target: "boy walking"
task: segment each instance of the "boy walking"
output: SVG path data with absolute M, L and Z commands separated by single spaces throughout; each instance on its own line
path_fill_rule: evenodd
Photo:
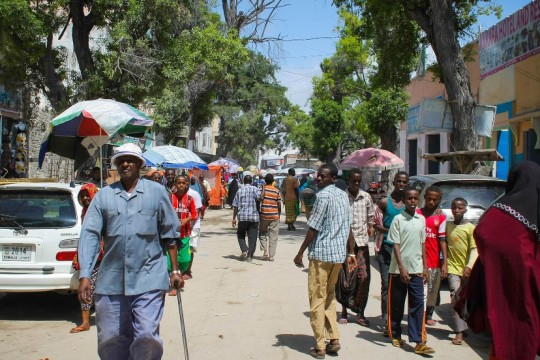
M 432 317 L 438 297 L 441 279 L 447 278 L 447 254 L 446 237 L 445 233 L 446 229 L 446 216 L 443 212 L 437 213 L 436 211 L 442 199 L 442 192 L 440 188 L 435 186 L 431 186 L 426 189 L 424 197 L 424 208 L 417 209 L 417 213 L 425 218 L 426 224 L 426 238 L 425 242 L 426 252 L 426 259 L 428 270 L 427 284 L 426 317 L 426 324 L 431 326 L 437 323 Z M 439 255 L 442 253 L 442 261 Z
M 463 336 L 464 332 L 468 327 L 466 322 L 462 320 L 453 308 L 456 302 L 456 293 L 459 288 L 464 286 L 470 275 L 473 266 L 478 256 L 473 233 L 475 226 L 464 218 L 468 204 L 466 200 L 458 197 L 453 200 L 451 204 L 451 210 L 454 217 L 454 221 L 447 224 L 446 227 L 448 246 L 448 279 L 452 308 L 453 322 L 452 327 L 456 334 L 455 338 L 451 341 L 455 345 L 461 345 L 463 341 Z
M 426 334 L 424 328 L 424 288 L 427 276 L 427 269 L 425 239 L 425 229 L 426 223 L 424 218 L 415 212 L 419 199 L 419 191 L 413 187 L 405 187 L 403 203 L 406 209 L 395 217 L 389 229 L 388 238 L 393 244 L 393 251 L 389 270 L 388 317 L 388 330 L 393 346 L 402 347 L 404 342 L 401 338 L 401 324 L 404 312 L 405 297 L 409 295 L 408 322 L 409 341 L 416 343 L 415 354 L 431 354 L 436 351 L 426 345 Z

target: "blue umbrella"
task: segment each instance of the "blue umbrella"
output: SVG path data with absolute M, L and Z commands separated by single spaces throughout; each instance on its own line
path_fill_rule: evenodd
M 174 168 L 191 169 L 196 168 L 202 170 L 208 170 L 208 165 L 197 155 L 193 152 L 187 149 L 169 145 L 152 147 L 141 155 L 146 159 L 147 166 L 155 166 L 163 168 Z

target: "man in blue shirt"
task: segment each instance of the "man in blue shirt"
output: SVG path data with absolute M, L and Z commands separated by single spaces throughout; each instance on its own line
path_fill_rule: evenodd
M 104 253 L 97 279 L 95 305 L 97 317 L 98 341 L 98 353 L 101 359 L 162 359 L 163 343 L 159 336 L 159 326 L 163 313 L 165 292 L 172 286 L 177 289 L 183 287 L 183 280 L 178 269 L 176 241 L 179 237 L 179 222 L 164 187 L 158 183 L 139 178 L 139 170 L 145 163 L 138 146 L 129 143 L 117 148 L 110 162 L 118 169 L 120 180 L 104 188 L 96 194 L 89 208 L 82 227 L 79 246 L 80 278 L 78 294 L 82 303 L 89 303 L 90 273 L 94 266 L 100 250 L 100 239 L 104 239 Z M 168 275 L 165 248 L 167 248 L 172 262 L 172 273 Z
M 293 262 L 299 267 L 303 267 L 302 259 L 304 251 L 309 247 L 308 254 L 309 261 L 308 278 L 308 293 L 310 304 L 310 323 L 313 330 L 317 346 L 311 350 L 311 356 L 320 359 L 324 358 L 326 353 L 335 354 L 340 350 L 339 336 L 340 336 L 336 318 L 336 308 L 335 287 L 342 264 L 347 259 L 351 264 L 355 264 L 354 241 L 350 228 L 351 222 L 351 215 L 347 193 L 339 189 L 334 185 L 338 171 L 334 164 L 323 164 L 318 171 L 318 183 L 319 191 L 307 224 L 309 228 L 304 240 Z M 328 334 L 329 342 L 326 346 L 326 334 Z
M 234 198 L 232 205 L 234 210 L 233 213 L 232 226 L 236 227 L 237 223 L 236 218 L 238 215 L 238 227 L 237 234 L 238 240 L 242 253 L 240 257 L 241 260 L 247 259 L 247 261 L 251 263 L 256 247 L 258 230 L 260 218 L 259 217 L 259 212 L 257 208 L 257 200 L 261 200 L 263 192 L 261 188 L 250 186 L 252 182 L 252 176 L 247 174 L 244 178 L 244 186 L 240 187 Z M 247 232 L 249 248 L 246 244 L 245 238 Z

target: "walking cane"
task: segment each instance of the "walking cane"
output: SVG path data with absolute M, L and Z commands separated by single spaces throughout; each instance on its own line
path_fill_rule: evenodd
M 189 360 L 189 356 L 187 344 L 187 340 L 185 326 L 183 310 L 182 306 L 181 293 L 181 289 L 177 289 L 177 297 L 179 312 L 180 322 L 182 334 L 184 353 L 184 358 L 185 360 Z M 176 289 L 177 283 L 177 282 L 174 283 Z

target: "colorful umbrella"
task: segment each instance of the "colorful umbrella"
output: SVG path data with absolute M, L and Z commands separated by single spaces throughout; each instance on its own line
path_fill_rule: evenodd
M 42 166 L 46 152 L 51 152 L 75 160 L 75 168 L 80 167 L 91 155 L 89 151 L 93 149 L 97 150 L 113 136 L 118 135 L 128 135 L 140 138 L 153 125 L 153 121 L 142 112 L 127 104 L 107 99 L 98 99 L 78 103 L 72 106 L 53 119 L 49 124 L 39 154 L 39 167 Z
M 191 169 L 195 168 L 203 170 L 208 170 L 208 165 L 197 155 L 193 152 L 187 149 L 169 145 L 162 146 L 156 146 L 144 152 L 143 156 L 146 160 L 148 166 L 158 166 L 164 168 L 174 168 Z
M 386 150 L 375 148 L 365 148 L 367 149 L 356 150 L 341 162 L 340 167 L 344 169 L 358 168 L 362 169 L 381 170 L 397 169 L 404 166 L 404 162 L 396 155 Z

